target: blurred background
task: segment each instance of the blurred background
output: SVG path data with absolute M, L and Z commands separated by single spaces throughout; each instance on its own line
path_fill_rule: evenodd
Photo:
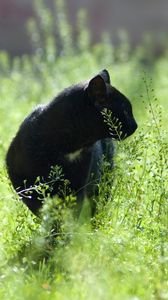
M 83 8 L 87 11 L 87 25 L 91 33 L 91 40 L 92 44 L 100 42 L 102 33 L 109 32 L 110 37 L 114 45 L 117 45 L 120 33 L 124 30 L 128 35 L 131 45 L 135 47 L 136 45 L 141 43 L 149 34 L 154 47 L 155 54 L 159 55 L 163 50 L 168 28 L 168 1 L 166 0 L 113 0 L 66 0 L 65 3 L 69 23 L 72 27 L 73 36 L 75 36 L 77 32 L 77 16 L 79 11 Z M 30 18 L 37 18 L 37 11 L 34 6 L 35 1 L 31 0 L 0 0 L 0 49 L 7 51 L 13 56 L 25 54 L 29 54 L 33 52 L 32 42 L 27 30 L 27 23 Z M 54 12 L 53 6 L 55 1 L 51 0 L 46 0 L 42 2 Z M 57 24 L 54 25 L 55 34 L 57 34 Z

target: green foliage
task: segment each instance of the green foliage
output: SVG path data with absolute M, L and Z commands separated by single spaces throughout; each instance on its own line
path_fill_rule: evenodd
M 167 163 L 168 152 L 167 121 L 167 91 L 168 79 L 167 75 L 168 63 L 167 54 L 154 61 L 146 68 L 140 63 L 146 60 L 145 48 L 141 47 L 133 53 L 124 34 L 119 35 L 122 41 L 117 50 L 110 43 L 109 34 L 103 34 L 102 43 L 94 46 L 90 46 L 90 34 L 86 26 L 85 12 L 79 12 L 79 33 L 75 43 L 73 39 L 62 1 L 53 1 L 57 14 L 57 19 L 45 8 L 44 1 L 36 2 L 36 9 L 38 16 L 38 22 L 32 20 L 29 26 L 34 47 L 34 53 L 31 57 L 27 56 L 11 60 L 5 52 L 0 53 L 0 175 L 0 299 L 5 300 L 14 299 L 74 299 L 148 299 L 164 300 L 168 298 L 168 189 L 167 184 L 168 180 Z M 105 67 L 109 70 L 113 84 L 123 91 L 131 99 L 139 128 L 133 136 L 122 142 L 115 143 L 116 149 L 114 170 L 110 171 L 108 162 L 104 161 L 104 169 L 102 179 L 99 185 L 99 197 L 94 199 L 97 203 L 97 211 L 95 217 L 91 220 L 90 215 L 89 199 L 85 201 L 83 209 L 79 219 L 75 216 L 75 200 L 73 196 L 65 197 L 69 182 L 65 182 L 64 203 L 57 197 L 50 199 L 48 194 L 40 216 L 35 218 L 19 200 L 8 179 L 4 163 L 6 150 L 20 123 L 36 104 L 48 101 L 65 87 L 71 84 L 90 77 Z M 60 169 L 56 168 L 51 171 L 51 180 L 63 179 Z M 56 41 L 52 32 L 57 20 L 59 30 Z M 38 184 L 38 188 L 43 195 L 47 190 L 47 184 Z M 105 111 L 105 121 L 109 122 L 108 115 Z M 115 120 L 108 126 L 116 126 Z
M 122 131 L 121 130 L 122 125 L 120 121 L 114 116 L 113 118 L 113 115 L 111 111 L 105 108 L 105 109 L 102 110 L 102 115 L 105 123 L 108 125 L 109 131 L 112 137 L 113 133 L 115 133 L 117 135 L 119 140 L 121 140 Z

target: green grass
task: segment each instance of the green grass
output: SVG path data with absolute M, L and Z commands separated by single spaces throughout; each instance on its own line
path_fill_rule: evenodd
M 69 48 L 62 56 L 54 54 L 52 45 L 45 49 L 46 53 L 42 55 L 37 52 L 30 57 L 17 58 L 11 61 L 6 53 L 0 53 L 0 228 L 0 299 L 4 300 L 33 299 L 39 300 L 50 299 L 85 299 L 89 300 L 96 299 L 128 299 L 132 300 L 145 299 L 168 300 L 168 187 L 167 156 L 168 158 L 167 118 L 168 54 L 163 55 L 160 59 L 149 61 L 148 67 L 141 65 L 142 57 L 139 49 L 130 55 L 127 44 L 121 44 L 117 50 L 110 45 L 105 35 L 104 43 L 91 47 L 88 43 L 88 35 L 87 30 L 79 33 L 86 38 L 86 43 L 81 42 L 79 52 Z M 5 154 L 11 140 L 25 116 L 39 103 L 44 103 L 48 101 L 64 88 L 71 84 L 91 77 L 103 68 L 107 68 L 110 72 L 112 83 L 131 99 L 139 127 L 136 133 L 130 138 L 123 142 L 116 144 L 115 167 L 113 172 L 109 172 L 105 161 L 104 172 L 99 188 L 98 206 L 96 215 L 91 221 L 88 201 L 86 200 L 81 216 L 77 221 L 73 216 L 73 210 L 70 203 L 65 208 L 59 203 L 59 199 L 47 200 L 41 218 L 35 218 L 19 200 L 8 179 L 5 167 Z M 53 228 L 61 218 L 60 235 L 55 239 Z M 58 210 L 54 210 L 54 203 L 58 204 Z

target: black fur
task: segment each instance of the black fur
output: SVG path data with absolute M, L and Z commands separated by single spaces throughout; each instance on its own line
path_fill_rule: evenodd
M 107 124 L 104 120 L 101 111 L 105 108 L 112 111 L 112 115 L 116 117 L 122 124 L 121 129 L 122 132 L 121 139 L 131 135 L 136 130 L 137 125 L 132 113 L 132 108 L 128 99 L 114 87 L 110 85 L 110 77 L 108 71 L 104 70 L 89 81 L 69 87 L 62 92 L 52 101 L 46 105 L 42 105 L 36 108 L 23 122 L 20 127 L 9 148 L 6 159 L 9 176 L 14 187 L 18 192 L 24 190 L 26 181 L 26 187 L 32 187 L 38 175 L 45 181 L 48 181 L 48 176 L 52 166 L 58 165 L 62 167 L 64 176 L 70 181 L 71 189 L 77 196 L 79 202 L 90 189 L 87 189 L 92 172 L 98 179 L 100 176 L 100 165 L 103 153 L 107 153 L 108 159 L 112 161 L 113 151 L 113 146 L 109 139 L 119 139 L 118 135 L 114 129 L 111 133 Z M 22 199 L 31 210 L 35 214 L 42 205 L 42 200 L 38 200 L 38 192 L 33 192 L 29 198 L 27 194 L 22 193 Z M 76 151 L 81 149 L 81 156 L 73 162 L 69 162 L 68 154 Z M 59 183 L 56 181 L 51 195 L 59 194 Z

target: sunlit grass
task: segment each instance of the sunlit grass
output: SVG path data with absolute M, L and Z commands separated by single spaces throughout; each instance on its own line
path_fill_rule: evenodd
M 142 56 L 138 51 L 131 54 L 122 52 L 128 48 L 122 44 L 117 56 L 108 41 L 107 36 L 104 36 L 104 43 L 91 47 L 87 30 L 80 33 L 86 40 L 81 42 L 78 49 L 73 50 L 66 44 L 66 52 L 61 55 L 54 54 L 52 46 L 45 48 L 46 54 L 42 55 L 37 52 L 31 57 L 18 58 L 11 62 L 6 53 L 0 53 L 0 212 L 0 299 L 8 300 L 29 299 L 78 299 L 105 299 L 137 299 L 168 299 L 168 191 L 167 184 L 168 180 L 167 163 L 168 152 L 167 137 L 167 88 L 168 80 L 167 76 L 168 64 L 167 53 L 160 58 L 155 60 L 148 67 L 141 64 Z M 60 208 L 60 214 L 55 210 L 54 203 L 59 203 L 58 199 L 53 200 L 47 199 L 41 218 L 35 218 L 19 200 L 8 179 L 5 167 L 5 154 L 11 140 L 25 116 L 38 104 L 48 102 L 62 89 L 74 83 L 90 78 L 104 67 L 108 69 L 111 76 L 112 84 L 128 96 L 133 104 L 134 114 L 139 126 L 137 132 L 130 138 L 120 143 L 116 143 L 115 166 L 113 172 L 109 172 L 108 167 L 104 162 L 104 173 L 99 188 L 99 196 L 97 200 L 97 213 L 92 220 L 90 216 L 89 200 L 86 200 L 82 214 L 78 220 L 74 216 L 72 208 Z M 56 239 L 54 226 L 61 217 L 60 234 Z

